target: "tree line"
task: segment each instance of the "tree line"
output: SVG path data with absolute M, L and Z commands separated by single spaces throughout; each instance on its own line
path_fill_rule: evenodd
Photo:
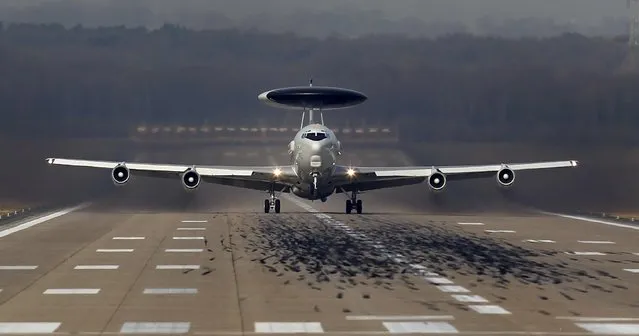
M 396 35 L 372 35 L 353 39 L 332 37 L 322 39 L 297 36 L 293 34 L 269 34 L 254 30 L 214 30 L 196 31 L 168 24 L 159 29 L 113 27 L 103 28 L 65 27 L 61 25 L 5 24 L 0 28 L 0 108 L 3 118 L 0 129 L 4 135 L 77 136 L 121 136 L 139 124 L 166 124 L 199 125 L 203 123 L 282 123 L 284 113 L 262 105 L 257 100 L 257 93 L 282 86 L 305 85 L 311 76 L 317 85 L 341 86 L 363 91 L 370 100 L 355 109 L 326 113 L 327 120 L 334 124 L 363 120 L 379 123 L 400 123 L 403 137 L 413 140 L 543 140 L 577 142 L 592 141 L 634 142 L 639 139 L 634 127 L 639 124 L 638 75 L 617 71 L 629 52 L 623 39 L 589 38 L 576 34 L 566 34 L 551 38 L 508 39 L 457 34 L 434 38 L 412 38 Z

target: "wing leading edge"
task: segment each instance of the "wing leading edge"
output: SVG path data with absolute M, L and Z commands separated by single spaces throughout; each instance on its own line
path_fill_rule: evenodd
M 57 158 L 47 158 L 47 163 L 53 165 L 108 169 L 112 170 L 120 166 L 124 166 L 130 171 L 132 175 L 136 175 L 165 178 L 179 178 L 179 176 L 189 170 L 195 170 L 205 182 L 241 187 L 249 189 L 264 190 L 268 190 L 275 182 L 275 188 L 279 191 L 288 192 L 288 187 L 293 183 L 296 176 L 291 166 L 205 166 L 186 165 L 178 164 L 132 163 L 109 161 L 101 161 Z
M 351 191 L 355 190 L 364 191 L 388 188 L 421 183 L 436 173 L 443 174 L 445 180 L 452 181 L 496 176 L 496 174 L 505 169 L 513 171 L 513 181 L 515 171 L 562 168 L 577 167 L 579 163 L 575 160 L 568 160 L 566 161 L 555 161 L 524 163 L 512 163 L 502 164 L 480 165 L 443 166 L 390 167 L 348 167 L 342 166 L 338 167 L 339 172 L 338 176 L 342 177 L 341 181 L 337 184 L 339 186 L 338 191 Z

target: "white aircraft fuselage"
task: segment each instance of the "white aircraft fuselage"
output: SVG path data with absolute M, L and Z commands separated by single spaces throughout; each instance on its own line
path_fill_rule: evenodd
M 338 158 L 341 154 L 341 144 L 336 137 L 334 132 L 322 124 L 312 123 L 300 129 L 290 143 L 288 151 L 290 155 L 291 163 L 294 171 L 299 178 L 299 183 L 292 188 L 292 192 L 296 195 L 303 198 L 311 200 L 322 199 L 324 200 L 334 192 L 334 187 L 332 183 L 332 176 L 335 170 Z

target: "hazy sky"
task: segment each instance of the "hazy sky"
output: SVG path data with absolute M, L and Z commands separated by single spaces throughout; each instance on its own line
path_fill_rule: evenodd
M 130 3 L 142 2 L 158 10 L 165 10 L 174 8 L 200 10 L 214 10 L 222 12 L 230 16 L 241 16 L 267 12 L 271 13 L 284 12 L 297 8 L 314 9 L 322 10 L 344 6 L 365 9 L 380 9 L 390 17 L 395 18 L 411 15 L 427 20 L 435 19 L 473 21 L 479 17 L 491 14 L 502 17 L 545 16 L 566 20 L 575 19 L 596 22 L 607 16 L 620 16 L 626 14 L 626 0 L 319 0 L 164 0 L 70 0 L 79 3 L 89 4 L 122 3 Z M 57 2 L 61 0 L 0 0 L 0 5 L 10 3 L 24 6 L 30 4 L 48 2 Z

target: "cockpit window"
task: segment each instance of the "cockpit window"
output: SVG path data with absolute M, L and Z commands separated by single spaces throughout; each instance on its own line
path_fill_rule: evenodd
M 307 132 L 302 135 L 302 138 L 305 138 L 314 141 L 320 141 L 327 138 L 327 134 L 323 132 Z

